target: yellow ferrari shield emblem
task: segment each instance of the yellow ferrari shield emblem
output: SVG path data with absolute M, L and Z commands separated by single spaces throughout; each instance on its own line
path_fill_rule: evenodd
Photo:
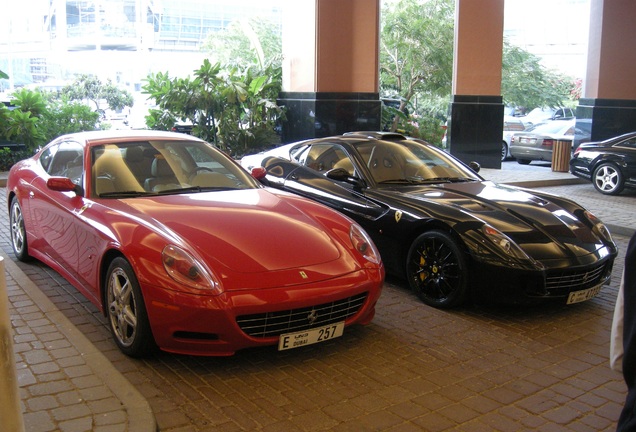
M 402 211 L 398 210 L 395 213 L 395 218 L 396 222 L 399 222 L 401 219 L 402 215 Z

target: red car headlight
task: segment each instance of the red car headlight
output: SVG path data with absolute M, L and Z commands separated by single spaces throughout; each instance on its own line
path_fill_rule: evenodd
M 211 290 L 215 294 L 220 294 L 222 291 L 222 287 L 218 280 L 211 274 L 190 254 L 184 250 L 174 245 L 167 245 L 162 252 L 162 260 L 165 269 L 172 279 L 179 283 L 195 289 L 206 290 Z
M 353 224 L 350 229 L 350 238 L 353 246 L 366 260 L 375 264 L 379 264 L 381 261 L 379 253 L 373 242 L 368 235 L 360 226 Z

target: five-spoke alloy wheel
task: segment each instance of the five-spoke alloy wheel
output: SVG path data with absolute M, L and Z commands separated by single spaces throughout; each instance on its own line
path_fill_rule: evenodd
M 132 357 L 142 357 L 148 354 L 154 347 L 154 341 L 150 327 L 144 302 L 139 285 L 131 266 L 124 258 L 118 257 L 113 260 L 108 269 L 106 283 L 106 302 L 110 325 L 115 341 L 122 352 Z
M 28 252 L 27 235 L 22 211 L 17 197 L 12 197 L 9 216 L 10 218 L 10 231 L 12 248 L 17 258 L 21 261 L 28 261 L 30 257 Z
M 601 163 L 594 171 L 592 179 L 595 188 L 601 193 L 609 195 L 617 195 L 624 189 L 624 178 L 622 173 L 617 166 L 611 163 Z

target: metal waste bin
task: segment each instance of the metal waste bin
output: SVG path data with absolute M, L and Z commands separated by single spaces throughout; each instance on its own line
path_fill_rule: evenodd
M 569 172 L 569 164 L 571 156 L 572 142 L 571 140 L 557 140 L 554 144 L 553 148 L 552 159 L 552 171 L 557 172 Z

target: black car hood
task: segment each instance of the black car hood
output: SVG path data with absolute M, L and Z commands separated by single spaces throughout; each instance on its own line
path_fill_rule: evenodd
M 436 218 L 443 214 L 445 219 L 460 233 L 473 229 L 479 229 L 485 222 L 504 233 L 522 248 L 529 256 L 539 261 L 558 259 L 574 259 L 578 261 L 585 256 L 603 254 L 607 247 L 593 230 L 583 214 L 584 209 L 567 200 L 568 207 L 563 206 L 564 200 L 559 198 L 559 205 L 552 201 L 549 195 L 543 194 L 539 196 L 522 189 L 485 181 L 483 182 L 445 183 L 433 185 L 379 188 L 373 191 L 374 198 L 384 201 L 396 201 L 396 208 L 404 208 L 419 212 L 428 212 Z

